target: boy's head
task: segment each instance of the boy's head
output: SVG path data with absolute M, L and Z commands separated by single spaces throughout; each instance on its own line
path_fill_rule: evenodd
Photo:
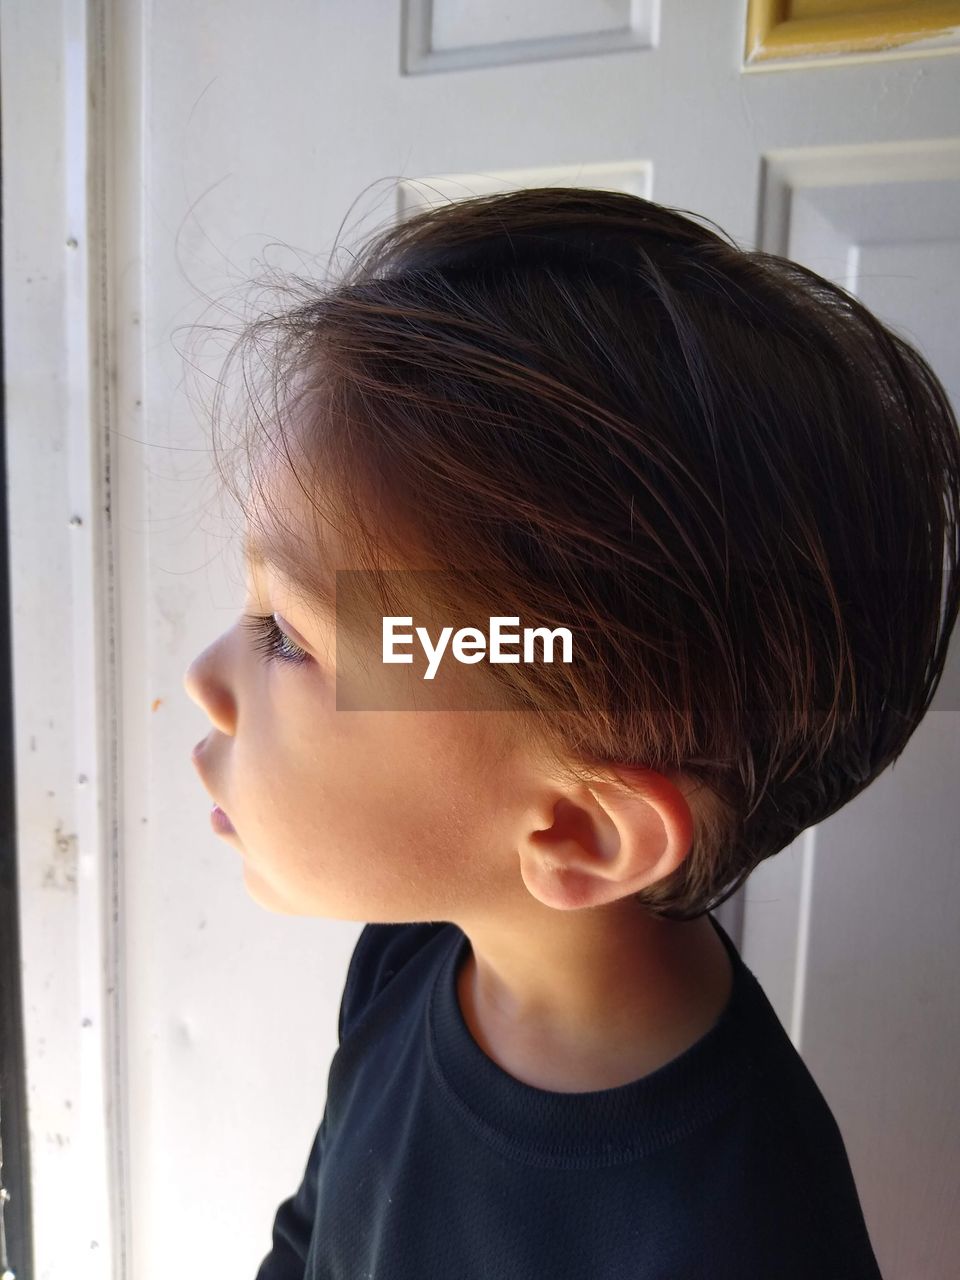
M 280 909 L 358 919 L 458 919 L 485 901 L 492 909 L 519 881 L 548 907 L 639 906 L 668 919 L 693 919 L 726 899 L 757 864 L 850 800 L 900 754 L 933 698 L 960 603 L 960 438 L 945 391 L 919 353 L 838 287 L 786 258 L 745 250 L 679 212 L 624 193 L 543 187 L 468 200 L 413 215 L 376 236 L 339 280 L 322 286 L 295 280 L 290 304 L 247 327 L 242 343 L 274 342 L 265 363 L 273 401 L 245 416 L 250 482 L 241 493 L 251 535 L 276 563 L 251 563 L 249 612 L 284 620 L 288 639 L 241 621 L 192 664 L 187 685 L 220 732 L 203 749 L 204 778 L 233 820 L 263 901 Z M 412 575 L 435 630 L 458 621 L 518 615 L 522 627 L 570 628 L 574 661 L 469 666 L 456 674 L 473 703 L 423 702 L 419 709 L 337 710 L 353 615 L 337 611 L 337 668 L 334 680 L 334 569 L 353 568 L 370 617 L 399 610 L 388 569 L 443 571 Z M 360 663 L 350 676 L 368 695 L 384 674 Z

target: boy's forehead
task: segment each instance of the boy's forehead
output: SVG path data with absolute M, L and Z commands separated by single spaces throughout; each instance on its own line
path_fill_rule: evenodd
M 332 528 L 316 507 L 308 502 L 301 488 L 289 477 L 276 474 L 271 476 L 269 485 L 260 491 L 260 498 L 247 518 L 243 541 L 245 556 L 254 564 L 268 564 L 296 582 L 306 565 L 334 569 L 339 566 L 339 542 Z
M 322 614 L 339 613 L 338 597 L 342 589 L 348 600 L 354 595 L 361 616 L 365 609 L 368 572 L 348 573 L 338 583 L 338 571 L 357 570 L 353 551 L 344 552 L 345 543 L 320 506 L 311 502 L 289 470 L 277 469 L 258 488 L 253 507 L 249 509 L 243 533 L 243 555 L 251 568 L 267 569 L 277 577 L 279 586 Z M 374 555 L 381 571 L 387 571 L 393 588 L 411 593 L 411 598 L 419 601 L 418 590 L 424 587 L 423 570 L 438 570 L 443 566 L 431 555 L 417 555 L 411 565 L 405 550 L 390 539 L 375 537 Z
M 313 607 L 327 612 L 334 608 L 337 559 L 337 553 L 320 538 L 328 539 L 319 529 L 313 532 L 288 527 L 278 530 L 269 524 L 265 527 L 248 523 L 244 531 L 242 543 L 244 558 L 252 570 L 269 571 L 283 587 Z

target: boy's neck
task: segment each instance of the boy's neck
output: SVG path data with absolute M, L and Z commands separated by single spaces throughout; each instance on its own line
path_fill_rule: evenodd
M 524 964 L 520 950 L 509 948 L 489 961 L 471 945 L 456 977 L 458 1003 L 471 1036 L 488 1057 L 514 1078 L 530 1086 L 556 1092 L 586 1092 L 618 1087 L 657 1070 L 698 1041 L 717 1022 L 732 992 L 733 967 L 722 940 L 705 916 L 690 922 L 657 921 L 648 927 L 634 925 L 634 936 L 590 947 L 587 937 L 567 940 L 554 967 L 550 955 L 531 949 Z

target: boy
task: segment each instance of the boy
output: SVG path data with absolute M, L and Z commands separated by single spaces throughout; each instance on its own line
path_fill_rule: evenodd
M 945 547 L 956 564 L 960 502 L 960 444 L 949 404 L 921 357 L 842 291 L 787 260 L 741 250 L 674 211 L 619 193 L 557 188 L 464 200 L 389 228 L 338 287 L 268 318 L 280 337 L 281 447 L 269 436 L 249 513 L 250 613 L 193 662 L 185 683 L 215 727 L 193 756 L 209 791 L 231 816 L 220 828 L 241 853 L 248 890 L 269 910 L 366 921 L 349 965 L 324 1111 L 299 1189 L 276 1209 L 272 1246 L 255 1280 L 381 1277 L 623 1277 L 704 1280 L 874 1280 L 879 1274 L 837 1122 L 754 977 L 711 912 L 755 867 L 857 794 L 904 749 L 939 679 L 960 602 L 953 577 L 940 616 Z M 398 667 L 378 660 L 383 622 L 420 615 L 427 635 L 494 616 L 572 632 L 573 661 L 451 662 L 439 681 L 425 680 L 422 656 Z

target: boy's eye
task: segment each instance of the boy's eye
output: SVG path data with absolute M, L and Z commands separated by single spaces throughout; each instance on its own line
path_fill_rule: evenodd
M 262 656 L 262 660 L 268 662 L 277 660 L 296 665 L 310 661 L 310 655 L 297 645 L 277 626 L 273 615 L 244 615 L 243 624 L 254 636 L 254 647 Z

